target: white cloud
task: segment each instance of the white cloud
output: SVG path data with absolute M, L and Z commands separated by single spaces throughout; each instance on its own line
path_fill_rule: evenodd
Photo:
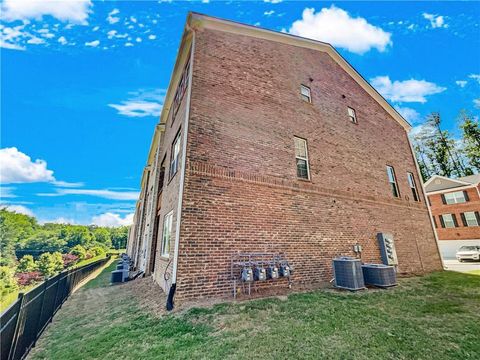
M 67 44 L 67 41 L 65 37 L 64 36 L 60 36 L 62 37 L 59 37 L 57 41 L 61 44 L 63 45 Z
M 264 0 L 265 3 L 277 4 L 282 2 L 282 0 Z
M 480 98 L 476 98 L 478 99 L 474 99 L 473 101 L 475 108 L 476 108 L 480 109 Z
M 15 212 L 19 214 L 22 214 L 26 215 L 33 216 L 33 212 L 29 209 L 26 207 L 22 205 L 18 205 L 12 204 L 10 205 L 0 205 L 0 208 L 5 208 L 10 211 Z
M 476 82 L 480 83 L 480 74 L 470 74 L 468 77 L 472 79 L 478 81 Z
M 52 220 L 44 220 L 38 221 L 42 224 L 48 223 L 61 224 L 77 224 L 77 222 L 73 219 L 71 218 L 59 217 Z
M 136 42 L 142 42 L 142 38 L 138 37 L 136 38 Z
M 128 43 L 125 43 L 124 47 L 125 46 L 126 47 L 130 47 L 135 45 L 130 42 L 126 42 Z M 110 104 L 108 105 L 114 107 L 114 105 Z
M 119 114 L 132 117 L 159 116 L 161 112 L 165 95 L 165 90 L 160 90 L 148 91 L 140 90 L 140 91 L 129 93 L 132 97 L 126 101 L 122 101 L 121 104 L 108 104 L 108 106 L 116 109 Z
M 93 47 L 97 47 L 100 43 L 100 41 L 99 40 L 95 40 L 90 42 L 85 42 L 85 46 Z
M 436 15 L 427 13 L 422 13 L 423 17 L 430 22 L 431 29 L 432 28 L 447 28 L 448 26 L 448 24 L 446 24 L 443 16 Z
M 4 0 L 1 6 L 2 20 L 10 21 L 30 19 L 33 18 L 40 19 L 44 16 L 49 15 L 62 21 L 66 21 L 77 24 L 87 24 L 88 17 L 91 12 L 92 3 L 91 0 L 77 0 L 71 1 L 67 0 L 61 1 L 35 0 Z
M 133 16 L 131 16 L 130 19 L 131 22 L 136 23 L 137 23 L 137 19 Z
M 414 123 L 419 120 L 420 116 L 420 114 L 414 109 L 407 107 L 405 107 L 395 106 L 395 108 L 408 122 L 413 123 Z
M 17 148 L 13 147 L 9 148 L 0 149 L 0 166 L 1 170 L 0 175 L 0 182 L 4 184 L 11 183 L 49 182 L 55 181 L 52 170 L 48 170 L 46 161 L 39 159 L 34 161 L 27 155 L 21 152 Z
M 391 33 L 385 31 L 380 28 L 368 23 L 366 19 L 359 17 L 351 17 L 348 12 L 333 5 L 329 8 L 323 8 L 320 12 L 316 13 L 314 8 L 305 8 L 302 14 L 302 19 L 294 22 L 288 31 L 291 34 L 309 38 L 330 43 L 334 46 L 346 49 L 352 53 L 362 54 L 374 48 L 382 52 L 392 45 L 391 37 Z
M 56 189 L 56 192 L 52 193 L 38 193 L 37 196 L 43 196 L 52 197 L 70 195 L 80 195 L 93 196 L 107 199 L 116 200 L 137 200 L 140 192 L 134 191 L 116 191 L 105 189 L 76 189 L 62 188 L 60 189 Z
M 69 188 L 74 187 L 80 187 L 84 186 L 84 183 L 80 182 L 72 182 L 60 181 L 56 180 L 51 183 L 54 185 L 60 187 L 65 187 Z
M 262 14 L 264 15 L 267 16 L 270 16 L 274 14 L 276 12 L 273 10 L 269 10 L 271 11 L 266 11 Z
M 13 44 L 8 42 L 3 41 L 5 40 L 0 39 L 0 47 L 3 48 L 13 50 L 17 50 L 24 51 L 26 48 L 23 46 L 17 44 Z
M 149 35 L 148 38 L 150 40 L 155 40 L 156 39 L 156 35 Z
M 430 82 L 423 80 L 417 80 L 413 79 L 402 81 L 396 81 L 392 82 L 388 76 L 377 76 L 377 77 L 370 79 L 372 86 L 376 88 L 384 97 L 394 102 L 415 102 L 426 103 L 426 96 L 427 96 L 443 92 L 447 89 Z
M 134 213 L 127 214 L 123 219 L 119 214 L 108 212 L 97 216 L 92 217 L 92 223 L 98 226 L 115 227 L 127 225 L 131 225 L 133 222 Z
M 118 22 L 121 19 L 118 17 L 112 16 L 118 14 L 120 11 L 118 9 L 114 9 L 109 13 L 107 18 L 106 19 L 110 24 L 114 24 Z
M 456 84 L 462 88 L 464 88 L 466 86 L 467 82 L 466 80 L 459 80 L 455 82 Z
M 33 37 L 31 38 L 26 42 L 29 44 L 33 44 L 37 45 L 40 44 L 44 44 L 45 42 L 46 41 L 37 37 Z

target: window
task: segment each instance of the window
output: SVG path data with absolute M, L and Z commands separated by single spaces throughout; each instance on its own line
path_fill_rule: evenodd
M 391 190 L 394 197 L 400 197 L 400 196 L 395 175 L 394 168 L 390 166 L 387 166 L 387 170 L 388 180 L 391 186 Z
M 308 159 L 307 143 L 305 139 L 294 137 L 295 151 L 296 162 L 297 170 L 297 177 L 303 179 L 310 179 Z
M 466 212 L 461 214 L 462 219 L 464 226 L 469 226 L 467 227 L 475 226 L 479 226 L 480 224 L 479 222 L 480 218 L 478 215 L 478 212 Z
M 444 204 L 450 204 L 461 203 L 465 203 L 467 200 L 465 194 L 465 192 L 459 191 L 457 192 L 450 193 L 444 194 L 442 194 L 442 199 Z
M 163 227 L 162 240 L 161 255 L 165 257 L 169 257 L 169 251 L 171 235 L 172 225 L 173 211 L 170 211 L 164 218 Z
M 348 112 L 348 116 L 351 122 L 355 123 L 356 125 L 357 123 L 356 113 L 355 110 L 352 108 L 349 107 L 347 108 Z
M 304 85 L 301 85 L 300 89 L 301 91 L 301 95 L 303 100 L 310 103 L 312 102 L 311 97 L 311 92 L 310 88 Z
M 445 215 L 440 215 L 440 217 L 441 223 L 443 228 L 454 228 L 458 226 L 455 215 L 453 214 L 443 214 Z
M 177 87 L 176 92 L 174 96 L 172 107 L 173 111 L 172 110 L 170 111 L 172 119 L 171 124 L 172 126 L 175 119 L 175 116 L 179 108 L 184 95 L 188 85 L 190 62 L 189 64 L 190 55 L 188 55 L 187 60 L 185 67 Z
M 171 153 L 170 169 L 169 176 L 170 180 L 176 173 L 179 167 L 179 163 L 180 143 L 181 136 L 180 135 L 180 130 L 172 144 Z
M 412 193 L 412 194 L 414 201 L 419 201 L 419 197 L 418 192 L 416 186 L 415 180 L 413 174 L 413 173 L 408 172 L 407 174 L 409 186 L 410 186 Z

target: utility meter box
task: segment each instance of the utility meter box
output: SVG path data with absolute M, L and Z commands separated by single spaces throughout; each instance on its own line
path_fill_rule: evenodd
M 279 277 L 279 273 L 278 268 L 274 265 L 272 265 L 267 268 L 267 275 L 268 279 L 277 279 Z
M 254 271 L 254 280 L 257 281 L 262 281 L 266 280 L 267 276 L 266 269 L 262 267 L 256 267 Z
M 279 269 L 280 275 L 280 276 L 285 277 L 290 277 L 291 273 L 291 270 L 289 265 L 287 264 L 281 264 Z
M 247 268 L 247 267 L 242 269 L 241 278 L 242 276 L 242 281 L 247 282 L 252 282 L 253 280 L 253 272 L 251 268 Z
M 395 247 L 393 236 L 392 234 L 384 233 L 377 233 L 377 237 L 379 244 L 382 260 L 385 265 L 398 265 L 398 261 L 396 252 Z

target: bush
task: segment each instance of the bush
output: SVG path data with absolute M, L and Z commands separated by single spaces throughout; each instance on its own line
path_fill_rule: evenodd
M 93 256 L 94 257 L 104 255 L 106 254 L 106 252 L 104 248 L 100 246 L 94 246 L 96 247 L 92 247 L 89 251 Z
M 63 254 L 62 256 L 63 262 L 63 266 L 66 268 L 73 266 L 79 259 L 78 256 L 71 254 Z
M 70 254 L 77 256 L 79 260 L 83 260 L 86 259 L 87 255 L 87 251 L 86 250 L 83 246 L 79 245 L 75 245 L 70 252 Z
M 32 272 L 36 270 L 36 265 L 34 259 L 32 255 L 26 255 L 21 258 L 17 267 L 17 272 L 22 273 Z
M 18 284 L 15 278 L 15 273 L 14 269 L 6 266 L 0 266 L 0 295 L 3 296 L 7 295 L 12 292 L 13 292 L 18 289 Z
M 52 253 L 43 253 L 39 258 L 37 262 L 37 266 L 39 271 L 41 272 L 43 276 L 48 277 L 46 278 L 53 276 L 54 274 L 63 270 L 63 262 L 62 255 L 58 252 Z
M 28 286 L 38 282 L 40 282 L 44 279 L 39 271 L 32 271 L 30 272 L 25 272 L 17 273 L 16 275 L 18 284 L 21 286 Z

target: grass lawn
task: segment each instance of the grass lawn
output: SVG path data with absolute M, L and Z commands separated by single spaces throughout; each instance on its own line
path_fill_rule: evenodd
M 166 315 L 156 315 L 139 305 L 138 298 L 148 296 L 130 291 L 133 282 L 118 286 L 108 286 L 109 272 L 115 267 L 114 262 L 103 274 L 73 295 L 65 304 L 30 354 L 29 359 L 154 359 L 172 358 L 245 359 L 257 358 L 262 359 L 320 359 L 480 359 L 480 277 L 472 275 L 450 272 L 440 272 L 419 278 L 401 279 L 398 287 L 388 290 L 380 290 L 355 293 L 324 290 L 292 295 L 286 297 L 221 304 L 208 308 L 195 308 Z

